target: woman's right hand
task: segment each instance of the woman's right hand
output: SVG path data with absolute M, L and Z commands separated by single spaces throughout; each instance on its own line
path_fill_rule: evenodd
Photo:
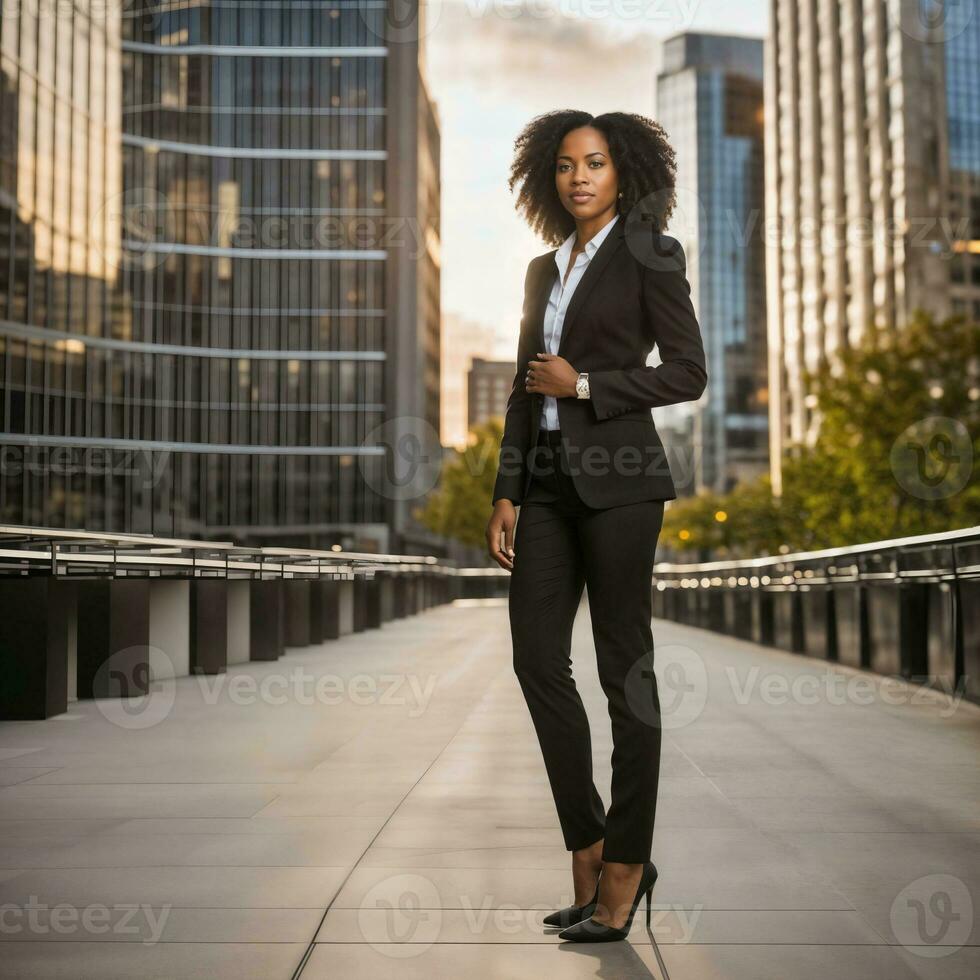
M 509 499 L 501 498 L 494 505 L 494 509 L 486 529 L 486 537 L 490 556 L 502 567 L 513 572 L 513 558 L 515 554 L 513 546 L 514 532 L 517 518 L 515 506 Z

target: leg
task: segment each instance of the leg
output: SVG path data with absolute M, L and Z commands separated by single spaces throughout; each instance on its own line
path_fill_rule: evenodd
M 659 775 L 661 737 L 657 684 L 653 672 L 653 651 L 651 594 L 653 562 L 663 516 L 663 501 L 646 501 L 592 512 L 579 520 L 579 528 L 600 682 L 607 697 L 613 737 L 611 803 L 607 816 L 603 860 L 638 865 L 650 859 Z
M 591 738 L 587 716 L 572 675 L 570 649 L 573 623 L 584 585 L 581 561 L 573 523 L 554 505 L 525 502 L 516 526 L 514 544 L 515 556 L 509 591 L 509 609 L 513 648 L 513 665 L 528 706 L 538 738 L 567 850 L 585 849 L 603 837 L 605 817 L 602 801 L 593 783 Z

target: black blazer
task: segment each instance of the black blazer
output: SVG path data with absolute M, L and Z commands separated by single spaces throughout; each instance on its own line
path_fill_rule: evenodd
M 650 408 L 698 399 L 706 387 L 707 375 L 702 338 L 691 300 L 683 249 L 675 238 L 654 232 L 651 225 L 632 222 L 628 229 L 622 214 L 593 255 L 575 289 L 565 315 L 558 352 L 579 372 L 589 371 L 590 398 L 558 397 L 557 406 L 563 446 L 576 490 L 588 507 L 605 508 L 645 500 L 670 500 L 677 496 L 664 449 Z M 520 505 L 528 489 L 534 466 L 545 467 L 550 462 L 535 449 L 544 395 L 526 392 L 525 381 L 528 362 L 546 350 L 543 326 L 550 291 L 558 275 L 554 249 L 531 260 L 527 270 L 515 379 L 508 401 L 492 503 L 505 497 Z M 655 343 L 663 362 L 653 368 L 645 362 Z

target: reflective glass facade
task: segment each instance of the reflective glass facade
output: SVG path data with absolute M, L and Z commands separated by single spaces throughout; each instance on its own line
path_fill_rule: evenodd
M 683 411 L 692 412 L 696 489 L 709 487 L 722 492 L 768 468 L 768 428 L 765 282 L 762 40 L 697 33 L 688 33 L 667 39 L 657 89 L 658 117 L 676 150 L 679 211 L 684 211 L 685 227 L 671 232 L 681 238 L 687 255 L 693 297 L 703 329 L 713 383 L 711 395 Z
M 943 19 L 945 36 L 945 83 L 950 175 L 949 210 L 954 226 L 960 229 L 957 235 L 960 244 L 950 259 L 951 312 L 968 315 L 980 322 L 980 255 L 966 243 L 980 241 L 980 12 L 974 3 L 945 4 L 933 14 Z
M 91 433 L 103 436 L 119 431 L 125 414 L 119 399 L 131 375 L 105 348 L 87 345 L 75 337 L 114 337 L 121 323 L 116 291 L 119 259 L 119 223 L 109 204 L 122 190 L 120 137 L 121 85 L 119 14 L 112 5 L 79 1 L 73 4 L 5 4 L 0 19 L 0 454 L 0 518 L 3 522 L 103 527 L 122 524 L 126 517 L 114 509 L 128 499 L 120 461 L 87 452 L 75 441 Z
M 97 20 L 76 14 L 40 26 L 26 14 L 3 23 L 3 159 L 4 223 L 0 248 L 0 314 L 4 321 L 4 445 L 68 459 L 57 485 L 50 462 L 4 475 L 0 508 L 4 521 L 310 545 L 387 546 L 391 506 L 380 493 L 385 454 L 368 436 L 396 408 L 399 394 L 389 376 L 392 336 L 388 313 L 392 255 L 387 247 L 390 107 L 384 2 L 204 2 L 137 0 Z M 402 88 L 414 118 L 419 89 Z M 59 167 L 70 159 L 70 181 Z

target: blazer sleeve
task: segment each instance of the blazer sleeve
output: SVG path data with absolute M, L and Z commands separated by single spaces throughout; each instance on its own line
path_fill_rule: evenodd
M 589 371 L 590 398 L 597 420 L 604 420 L 637 408 L 652 408 L 698 399 L 704 390 L 707 382 L 705 355 L 699 326 L 690 297 L 691 288 L 686 273 L 686 261 L 681 243 L 669 236 L 660 235 L 649 262 L 642 263 L 643 306 L 662 360 L 662 364 L 617 370 Z
M 516 371 L 507 403 L 503 435 L 501 440 L 498 469 L 492 494 L 491 504 L 495 504 L 498 499 L 510 499 L 515 505 L 521 503 L 530 449 L 530 414 L 533 409 L 532 399 L 526 388 L 525 380 L 528 363 L 536 355 L 530 317 L 533 300 L 531 293 L 534 263 L 529 263 L 525 276 L 523 310 L 519 336 Z

